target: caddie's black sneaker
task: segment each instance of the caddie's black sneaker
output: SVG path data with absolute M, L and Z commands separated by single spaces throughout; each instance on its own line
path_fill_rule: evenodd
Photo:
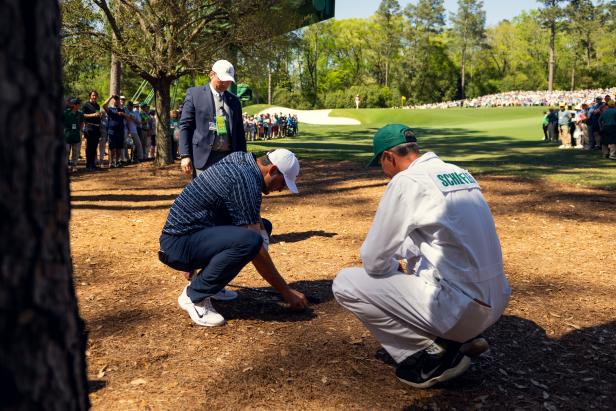
M 442 347 L 446 348 L 448 350 L 458 350 L 465 355 L 471 358 L 476 358 L 485 352 L 489 350 L 489 345 L 486 339 L 482 335 L 478 335 L 478 336 L 467 341 L 463 343 L 453 341 L 438 337 L 436 338 L 435 343 Z
M 399 380 L 415 388 L 428 388 L 438 383 L 452 379 L 464 373 L 470 366 L 472 360 L 456 349 L 452 349 L 448 350 L 437 344 L 433 344 L 424 350 L 414 354 L 399 364 L 396 369 L 396 375 Z
M 487 340 L 481 335 L 480 335 L 464 343 L 460 347 L 460 352 L 467 356 L 471 358 L 476 358 L 485 352 L 489 350 L 489 345 Z
M 381 347 L 375 353 L 374 357 L 378 360 L 388 365 L 396 366 L 397 364 L 393 358 L 385 349 Z

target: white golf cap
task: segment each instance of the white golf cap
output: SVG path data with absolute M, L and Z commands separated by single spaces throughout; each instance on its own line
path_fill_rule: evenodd
M 218 77 L 221 81 L 230 81 L 235 82 L 234 76 L 235 72 L 233 65 L 229 61 L 225 60 L 219 60 L 214 63 L 212 67 L 212 71 L 216 73 Z
M 277 149 L 267 154 L 267 155 L 272 164 L 277 166 L 278 170 L 283 174 L 286 184 L 290 191 L 295 194 L 299 194 L 295 181 L 299 174 L 300 168 L 299 162 L 295 155 L 290 151 L 286 149 Z

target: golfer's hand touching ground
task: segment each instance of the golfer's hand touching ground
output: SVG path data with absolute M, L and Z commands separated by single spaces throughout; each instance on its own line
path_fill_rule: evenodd
M 289 308 L 294 309 L 304 309 L 308 308 L 309 303 L 304 294 L 298 291 L 289 288 L 287 292 L 283 294 L 284 301 L 289 304 Z

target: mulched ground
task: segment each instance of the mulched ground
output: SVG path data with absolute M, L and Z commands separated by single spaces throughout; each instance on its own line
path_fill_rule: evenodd
M 305 313 L 290 313 L 273 296 L 243 289 L 237 302 L 215 304 L 229 322 L 221 328 L 204 328 L 194 325 L 175 300 L 186 282 L 182 276 L 157 261 L 158 238 L 171 203 L 187 182 L 177 165 L 160 170 L 147 164 L 72 176 L 71 245 L 80 310 L 89 331 L 88 355 L 92 407 L 103 410 L 164 409 L 433 409 L 613 409 L 616 396 L 616 206 L 616 193 L 536 181 L 484 176 L 478 178 L 494 214 L 504 253 L 505 268 L 514 292 L 505 316 L 486 333 L 492 348 L 460 378 L 432 390 L 414 390 L 395 380 L 392 368 L 372 358 L 378 344 L 352 315 L 340 308 L 332 298 L 330 283 L 341 268 L 360 264 L 358 252 L 386 183 L 378 171 L 369 171 L 353 163 L 303 161 L 299 196 L 282 193 L 264 197 L 263 215 L 274 223 L 274 242 L 269 250 L 288 283 L 321 300 Z M 246 267 L 232 283 L 239 286 L 266 287 L 252 266 Z

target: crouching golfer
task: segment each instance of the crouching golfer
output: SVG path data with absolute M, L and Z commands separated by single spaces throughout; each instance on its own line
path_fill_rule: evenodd
M 403 382 L 414 387 L 425 388 L 461 375 L 470 365 L 469 356 L 479 355 L 488 348 L 485 338 L 478 336 L 501 316 L 509 299 L 510 289 L 503 273 L 501 249 L 491 213 L 474 178 L 462 168 L 444 162 L 431 152 L 420 155 L 417 141 L 412 131 L 404 125 L 390 124 L 379 130 L 374 137 L 372 166 L 379 164 L 390 181 L 381 200 L 372 224 L 360 252 L 364 268 L 347 268 L 339 272 L 333 283 L 333 292 L 337 301 L 360 319 L 397 364 L 396 375 Z M 401 259 L 407 259 L 407 273 L 402 273 Z
M 175 269 L 185 271 L 200 269 L 177 299 L 179 304 L 196 324 L 204 326 L 216 326 L 224 324 L 224 319 L 214 308 L 210 300 L 234 278 L 246 264 L 252 261 L 259 274 L 280 293 L 291 308 L 306 308 L 308 304 L 304 294 L 290 288 L 277 270 L 267 251 L 268 235 L 263 229 L 264 225 L 271 233 L 271 224 L 260 217 L 262 195 L 288 187 L 291 192 L 298 193 L 295 181 L 299 173 L 299 162 L 293 153 L 285 149 L 279 149 L 257 158 L 251 153 L 233 152 L 207 169 L 187 185 L 172 205 L 160 239 L 160 249 L 159 256 L 162 262 Z

